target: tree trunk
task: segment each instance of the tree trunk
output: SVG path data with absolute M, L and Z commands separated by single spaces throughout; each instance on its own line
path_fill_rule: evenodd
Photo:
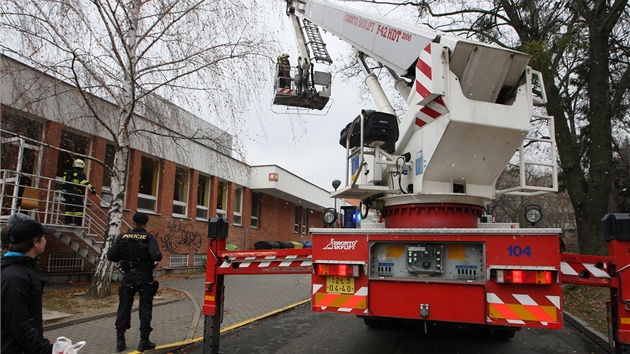
M 114 162 L 111 188 L 112 192 L 112 203 L 108 215 L 108 225 L 104 247 L 100 256 L 100 260 L 90 288 L 90 296 L 105 297 L 109 292 L 113 268 L 113 264 L 107 260 L 107 252 L 120 232 L 122 222 L 126 184 L 127 165 L 130 148 L 130 126 L 134 111 L 136 97 L 135 92 L 136 87 L 135 80 L 137 61 L 136 53 L 138 43 L 137 32 L 140 16 L 141 1 L 133 0 L 127 4 L 129 13 L 129 30 L 126 36 L 126 41 L 128 60 L 122 83 L 122 98 L 115 142 L 117 147 L 114 157 Z
M 578 233 L 579 249 L 581 253 L 606 255 L 606 245 L 603 238 L 601 221 L 605 214 L 609 212 L 609 203 L 612 184 L 613 171 L 612 140 L 612 114 L 609 102 L 610 83 L 609 78 L 609 42 L 610 32 L 605 28 L 605 24 L 609 19 L 610 13 L 595 9 L 588 12 L 587 23 L 589 30 L 589 46 L 588 74 L 586 78 L 588 98 L 590 104 L 588 108 L 590 141 L 588 175 L 589 182 L 587 193 L 583 196 L 584 203 L 574 204 L 578 226 Z
M 126 182 L 126 164 L 128 160 L 129 151 L 128 147 L 116 149 L 114 157 L 114 162 L 111 186 L 112 196 L 112 202 L 108 214 L 108 224 L 105 235 L 105 240 L 97 267 L 89 291 L 89 295 L 95 297 L 104 297 L 109 295 L 114 263 L 107 260 L 107 252 L 120 232 L 122 223 L 124 203 L 124 198 Z
M 606 246 L 602 234 L 601 220 L 609 210 L 608 206 L 612 183 L 612 169 L 613 163 L 612 154 L 611 109 L 608 98 L 609 88 L 609 33 L 597 24 L 604 21 L 609 14 L 587 9 L 587 25 L 589 30 L 586 84 L 586 92 L 588 105 L 586 114 L 589 124 L 582 131 L 574 132 L 563 105 L 564 98 L 556 81 L 558 75 L 549 55 L 542 71 L 544 76 L 548 98 L 547 112 L 554 117 L 557 145 L 565 187 L 569 194 L 576 218 L 579 252 L 587 254 L 605 254 Z M 581 158 L 581 142 L 587 143 L 586 163 Z M 554 43 L 559 49 L 555 49 L 561 52 L 562 43 Z M 546 40 L 546 38 L 533 38 L 533 40 Z M 579 134 L 588 139 L 578 139 Z M 521 39 L 528 38 L 524 34 Z M 565 102 L 569 107 L 571 102 Z
M 110 295 L 110 287 L 114 264 L 107 259 L 107 252 L 119 233 L 122 222 L 122 213 L 123 197 L 124 193 L 120 191 L 120 186 L 118 192 L 114 192 L 114 180 L 117 178 L 112 178 L 112 188 L 113 200 L 108 215 L 108 225 L 104 236 L 105 240 L 99 259 L 99 261 L 89 291 L 89 295 L 95 297 L 104 297 Z

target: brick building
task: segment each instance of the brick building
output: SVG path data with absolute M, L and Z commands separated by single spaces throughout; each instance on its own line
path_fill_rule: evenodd
M 208 218 L 219 216 L 227 218 L 229 225 L 229 242 L 242 249 L 253 249 L 256 242 L 261 240 L 310 241 L 309 228 L 323 226 L 323 211 L 334 204 L 328 192 L 276 165 L 250 166 L 232 157 L 232 137 L 224 131 L 160 98 L 156 98 L 150 105 L 143 106 L 136 120 L 143 130 L 159 134 L 140 133 L 133 142 L 127 169 L 124 216 L 127 228 L 135 211 L 144 211 L 150 215 L 148 230 L 155 234 L 165 256 L 158 269 L 202 266 L 206 251 Z M 111 177 L 105 167 L 113 164 L 114 146 L 102 125 L 98 125 L 75 87 L 5 56 L 0 56 L 0 68 L 2 132 L 2 222 L 18 208 L 44 223 L 53 224 L 58 230 L 58 236 L 48 242 L 46 254 L 41 257 L 40 268 L 41 273 L 91 273 L 99 253 L 110 196 Z M 84 225 L 80 228 L 63 225 L 61 191 L 63 172 L 70 167 L 75 157 L 84 157 L 88 179 L 98 192 L 98 196 L 88 196 Z M 91 95 L 92 109 L 97 108 L 100 117 L 114 117 L 116 107 L 105 100 Z M 201 131 L 211 139 L 183 139 L 176 142 L 163 136 L 175 134 L 190 136 Z M 27 196 L 32 190 L 35 194 L 31 201 Z

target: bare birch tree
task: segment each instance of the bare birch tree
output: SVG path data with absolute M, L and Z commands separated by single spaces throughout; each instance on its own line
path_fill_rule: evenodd
M 256 89 L 261 89 L 264 75 L 269 74 L 271 51 L 275 44 L 259 19 L 268 19 L 280 10 L 261 16 L 273 5 L 255 0 L 216 1 L 208 0 L 160 0 L 156 1 L 134 0 L 93 0 L 89 1 L 67 0 L 50 1 L 28 0 L 5 0 L 0 5 L 0 29 L 3 40 L 0 46 L 6 55 L 23 60 L 75 86 L 81 94 L 99 130 L 104 131 L 115 148 L 111 179 L 112 197 L 104 246 L 90 290 L 90 295 L 102 297 L 108 294 L 113 267 L 106 259 L 106 252 L 121 230 L 127 172 L 126 168 L 132 140 L 151 139 L 151 133 L 139 118 L 142 113 L 153 112 L 158 124 L 172 128 L 176 121 L 166 121 L 167 115 L 161 116 L 155 108 L 157 97 L 163 97 L 200 115 L 216 119 L 228 126 L 244 124 L 243 117 Z M 117 110 L 113 119 L 103 116 L 97 108 L 94 97 L 102 98 L 114 104 Z M 160 135 L 158 139 L 170 139 L 175 143 L 180 139 L 212 139 L 205 131 L 187 135 Z

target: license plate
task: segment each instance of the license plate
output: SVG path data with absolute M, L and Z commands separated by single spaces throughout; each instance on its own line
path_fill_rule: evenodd
M 354 277 L 330 277 L 330 276 L 326 278 L 326 293 L 331 293 L 354 294 L 355 292 Z

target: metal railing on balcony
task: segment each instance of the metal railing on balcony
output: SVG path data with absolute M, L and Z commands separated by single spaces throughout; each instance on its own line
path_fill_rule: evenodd
M 52 225 L 65 225 L 65 201 L 61 189 L 64 182 L 57 178 L 50 178 L 9 170 L 0 170 L 0 186 L 1 190 L 0 201 L 0 222 L 4 223 L 13 213 L 24 213 L 43 224 Z M 104 237 L 108 218 L 106 205 L 98 195 L 90 195 L 86 192 L 83 199 L 83 224 L 79 226 L 84 234 L 99 237 Z M 129 228 L 129 224 L 123 220 L 123 227 Z

